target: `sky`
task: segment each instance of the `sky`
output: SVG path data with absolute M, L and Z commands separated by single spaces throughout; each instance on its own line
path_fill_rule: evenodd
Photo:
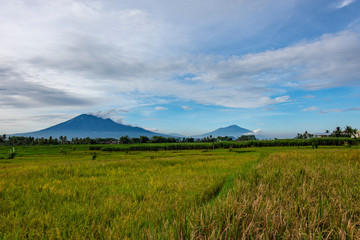
M 204 0 L 184 0 L 180 1 L 148 0 L 97 1 L 92 0 L 0 0 L 0 133 L 7 134 L 29 132 L 46 128 L 85 113 L 112 119 L 117 122 L 163 133 L 176 133 L 189 136 L 203 133 L 235 124 L 270 137 L 295 137 L 296 133 L 306 131 L 318 133 L 349 125 L 360 130 L 360 0 Z

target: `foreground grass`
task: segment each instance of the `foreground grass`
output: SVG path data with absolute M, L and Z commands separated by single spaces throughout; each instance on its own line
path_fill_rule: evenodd
M 19 149 L 19 158 L 0 160 L 0 239 L 127 239 L 263 239 L 360 239 L 360 149 L 330 148 L 315 149 L 303 148 L 260 148 L 220 150 L 164 151 L 153 152 L 107 153 L 97 151 L 97 157 L 93 161 L 87 147 L 65 148 L 51 146 L 48 150 L 44 147 Z
M 18 157 L 13 161 L 3 160 L 0 168 L 0 238 L 4 239 L 43 238 L 81 239 L 110 238 L 145 238 L 150 237 L 175 238 L 180 230 L 176 228 L 176 221 L 192 213 L 197 208 L 214 199 L 225 185 L 229 185 L 239 172 L 244 164 L 254 161 L 258 158 L 259 153 L 253 152 L 231 152 L 227 150 L 203 151 L 159 152 L 133 152 L 129 154 L 121 153 L 100 155 L 93 161 L 89 152 L 79 151 L 74 150 L 66 155 L 49 151 L 49 155 L 33 155 Z
M 360 239 L 360 150 L 337 150 L 303 150 L 289 151 L 271 154 L 266 158 L 262 160 L 260 164 L 236 180 L 235 185 L 226 198 L 218 199 L 214 205 L 207 205 L 204 209 L 200 209 L 194 216 L 197 222 L 192 234 L 193 238 L 227 238 L 238 239 L 242 238 L 257 239 Z

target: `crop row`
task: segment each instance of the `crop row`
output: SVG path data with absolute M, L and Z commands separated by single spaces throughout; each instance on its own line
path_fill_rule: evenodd
M 150 143 L 142 144 L 123 144 L 108 146 L 100 146 L 98 145 L 89 147 L 90 150 L 115 151 L 149 151 L 172 150 L 181 150 L 204 149 L 224 149 L 237 148 L 260 147 L 274 147 L 297 146 L 311 146 L 315 147 L 320 146 L 347 146 L 356 145 L 359 143 L 359 139 L 345 138 L 314 138 L 312 139 L 295 139 L 273 140 L 264 140 L 244 141 L 240 142 L 236 141 L 216 142 L 212 143 L 170 143 L 148 144 Z

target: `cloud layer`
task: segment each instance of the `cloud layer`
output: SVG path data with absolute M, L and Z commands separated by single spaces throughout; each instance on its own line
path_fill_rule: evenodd
M 24 108 L 38 106 L 85 106 L 93 104 L 90 99 L 84 99 L 77 97 L 70 93 L 56 88 L 51 88 L 40 83 L 29 81 L 33 77 L 28 73 L 23 73 L 19 72 L 19 69 L 12 69 L 12 67 L 6 67 L 7 64 L 2 64 L 1 63 L 0 72 L 1 85 L 0 88 L 0 105 L 4 108 Z
M 192 100 L 200 103 L 230 107 L 253 108 L 290 101 L 291 97 L 286 92 L 286 88 L 324 89 L 332 87 L 358 85 L 360 72 L 360 40 L 358 32 L 346 31 L 324 35 L 319 38 L 278 49 L 250 54 L 227 57 L 216 55 L 180 55 L 171 49 L 175 46 L 185 46 L 190 37 L 182 30 L 173 30 L 171 24 L 165 22 L 140 9 L 107 10 L 102 4 L 91 2 L 61 1 L 38 1 L 32 5 L 26 2 L 19 1 L 15 4 L 6 0 L 1 12 L 0 27 L 2 33 L 0 55 L 2 59 L 0 66 L 2 77 L 2 101 L 9 100 L 3 105 L 20 106 L 50 104 L 88 104 L 93 99 L 101 98 L 105 95 L 122 98 L 130 92 L 134 95 L 138 104 L 154 96 L 173 97 L 184 100 Z M 10 71 L 5 60 L 13 63 Z M 347 5 L 352 2 L 346 1 L 342 3 Z
M 242 1 L 230 0 L 227 5 L 221 0 L 207 1 L 162 1 L 152 2 L 137 0 L 112 1 L 42 0 L 2 0 L 0 11 L 0 115 L 10 109 L 48 114 L 47 109 L 65 113 L 70 108 L 75 112 L 95 112 L 99 117 L 114 117 L 126 114 L 120 110 L 150 105 L 152 110 L 164 110 L 171 107 L 167 104 L 172 101 L 178 103 L 179 111 L 196 109 L 188 103 L 237 108 L 258 108 L 275 109 L 274 105 L 280 105 L 294 100 L 293 91 L 302 90 L 309 100 L 314 95 L 312 91 L 340 87 L 358 87 L 360 72 L 360 44 L 359 19 L 353 19 L 346 29 L 338 27 L 328 33 L 301 35 L 280 41 L 272 47 L 272 42 L 282 37 L 283 28 L 288 29 L 287 22 L 295 21 L 299 27 L 302 12 L 305 4 L 298 0 L 281 0 L 276 5 L 266 0 L 254 1 L 246 0 Z M 356 0 L 329 1 L 329 6 L 321 6 L 329 13 L 345 11 L 358 4 Z M 304 111 L 318 111 L 314 107 L 304 106 Z M 111 109 L 99 113 L 97 109 Z M 314 28 L 322 27 L 313 22 Z

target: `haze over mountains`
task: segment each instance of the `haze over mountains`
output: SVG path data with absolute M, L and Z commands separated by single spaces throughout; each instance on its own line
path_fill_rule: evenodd
M 195 136 L 193 137 L 196 138 L 202 138 L 211 136 L 215 138 L 219 136 L 226 136 L 230 137 L 237 138 L 243 135 L 249 134 L 253 134 L 254 133 L 250 130 L 243 128 L 240 127 L 236 125 L 232 125 L 227 127 L 221 128 L 219 128 L 211 132 Z
M 93 115 L 83 114 L 64 122 L 45 129 L 33 132 L 13 134 L 15 136 L 23 136 L 39 138 L 43 137 L 48 139 L 51 135 L 54 138 L 58 138 L 61 136 L 65 136 L 69 139 L 78 137 L 79 138 L 84 138 L 88 137 L 93 138 L 119 138 L 126 135 L 132 138 L 135 137 L 145 136 L 150 137 L 154 136 L 175 137 L 186 137 L 178 134 L 163 134 L 150 131 L 140 127 L 135 127 L 114 122 L 114 121 L 108 118 L 104 119 Z M 210 136 L 214 137 L 223 136 L 227 136 L 236 138 L 246 134 L 252 134 L 253 132 L 247 129 L 242 128 L 236 125 L 232 125 L 224 128 L 220 128 L 214 131 L 200 135 L 191 136 L 195 138 L 201 138 Z

